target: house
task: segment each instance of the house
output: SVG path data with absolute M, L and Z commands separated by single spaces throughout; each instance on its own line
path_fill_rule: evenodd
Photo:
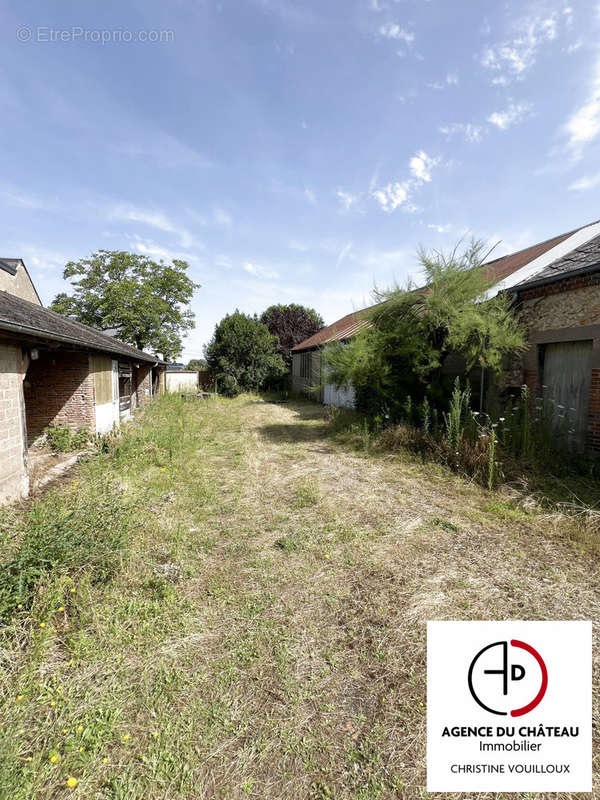
M 149 402 L 152 396 L 164 390 L 164 362 L 153 355 L 141 351 L 99 331 L 44 308 L 22 260 L 2 258 L 0 262 L 0 502 L 25 496 L 28 490 L 27 456 L 29 447 L 49 424 L 67 425 L 74 430 L 84 428 L 93 433 L 108 432 L 137 407 Z
M 484 267 L 493 283 L 486 296 L 491 297 L 503 290 L 514 295 L 517 309 L 527 334 L 528 348 L 524 355 L 505 376 L 505 386 L 528 384 L 533 396 L 548 395 L 572 414 L 576 440 L 587 449 L 600 452 L 600 222 L 595 222 L 503 257 L 489 261 Z M 314 397 L 327 404 L 352 407 L 354 403 L 352 387 L 338 388 L 327 383 L 322 367 L 322 350 L 332 341 L 348 341 L 366 322 L 366 309 L 348 315 L 293 348 L 292 389 Z

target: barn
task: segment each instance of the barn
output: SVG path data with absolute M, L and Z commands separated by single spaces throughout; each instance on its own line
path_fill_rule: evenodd
M 29 483 L 27 465 L 29 447 L 48 425 L 66 425 L 75 430 L 84 428 L 93 433 L 105 433 L 129 417 L 134 409 L 147 403 L 156 394 L 164 390 L 164 371 L 167 365 L 155 356 L 138 350 L 113 337 L 44 308 L 23 260 L 2 258 L 0 262 L 0 502 L 26 496 Z
M 600 222 L 595 222 L 503 257 L 488 262 L 485 267 L 494 285 L 487 291 L 490 297 L 501 291 L 509 292 L 515 297 L 516 307 L 527 333 L 528 349 L 520 360 L 507 371 L 504 383 L 509 386 L 529 385 L 532 397 L 550 396 L 573 415 L 574 439 L 579 449 L 600 452 Z M 335 387 L 328 383 L 322 362 L 322 350 L 331 342 L 348 341 L 366 322 L 366 309 L 345 316 L 293 348 L 292 389 L 329 405 L 354 407 L 353 387 Z

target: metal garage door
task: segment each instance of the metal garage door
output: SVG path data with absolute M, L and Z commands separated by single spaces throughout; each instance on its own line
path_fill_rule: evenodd
M 550 344 L 546 345 L 544 357 L 543 380 L 545 395 L 555 402 L 555 423 L 558 430 L 563 431 L 568 430 L 574 432 L 569 434 L 569 443 L 573 449 L 580 451 L 584 450 L 588 422 L 592 356 L 592 341 L 581 341 Z M 564 414 L 568 414 L 568 424 L 564 418 Z

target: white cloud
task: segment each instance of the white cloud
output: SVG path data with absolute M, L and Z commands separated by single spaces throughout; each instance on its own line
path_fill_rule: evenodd
M 304 189 L 304 195 L 307 201 L 312 204 L 315 205 L 317 201 L 316 195 L 314 191 L 307 187 L 307 188 Z
M 251 262 L 246 262 L 241 266 L 246 272 L 253 276 L 268 279 L 276 279 L 280 276 L 276 271 L 267 269 L 259 265 L 250 263 Z
M 459 79 L 457 73 L 448 73 L 444 79 L 426 83 L 426 87 L 436 90 L 442 90 L 448 86 L 455 86 L 459 84 Z
M 217 225 L 226 226 L 230 226 L 232 223 L 232 218 L 230 214 L 221 208 L 217 208 L 214 212 L 214 218 Z
M 440 234 L 449 232 L 452 228 L 452 225 L 448 223 L 449 224 L 428 224 L 427 228 L 434 230 Z
M 416 155 L 412 157 L 409 163 L 409 167 L 412 174 L 416 181 L 423 182 L 431 182 L 431 170 L 439 163 L 439 159 L 428 156 L 425 152 L 421 150 Z
M 530 113 L 532 107 L 530 103 L 524 102 L 516 103 L 512 103 L 503 111 L 494 112 L 488 116 L 487 121 L 502 130 L 506 130 L 514 125 L 523 121 Z
M 389 22 L 380 26 L 379 33 L 383 37 L 391 39 L 404 41 L 407 45 L 411 45 L 415 38 L 413 33 L 404 29 L 398 24 Z
M 111 208 L 108 213 L 108 219 L 124 222 L 132 222 L 137 223 L 157 229 L 164 233 L 173 234 L 179 238 L 181 247 L 188 248 L 194 246 L 200 246 L 188 229 L 175 223 L 161 212 L 129 206 L 122 205 Z
M 336 193 L 345 211 L 347 211 L 354 205 L 358 202 L 360 198 L 360 194 L 354 194 L 345 191 L 339 188 Z
M 352 241 L 349 241 L 341 250 L 338 255 L 336 263 L 336 268 L 339 267 L 344 260 L 350 252 L 352 248 Z
M 515 21 L 514 28 L 516 35 L 512 38 L 486 48 L 480 56 L 479 60 L 482 66 L 494 73 L 492 83 L 498 85 L 507 85 L 514 79 L 520 80 L 529 69 L 535 64 L 540 48 L 545 44 L 553 41 L 558 35 L 558 15 L 554 12 L 546 17 L 525 18 Z
M 578 150 L 596 138 L 600 132 L 600 59 L 598 59 L 594 67 L 594 73 L 584 102 L 572 115 L 563 127 L 568 139 L 569 146 Z
M 592 175 L 586 175 L 575 181 L 567 188 L 572 191 L 586 191 L 600 185 L 600 172 Z
M 390 213 L 402 206 L 408 211 L 417 211 L 411 200 L 411 193 L 416 189 L 426 183 L 430 182 L 432 178 L 431 173 L 433 168 L 439 164 L 440 159 L 430 157 L 425 151 L 420 150 L 409 160 L 409 169 L 412 177 L 400 182 L 392 182 L 371 191 L 371 196 L 377 200 L 383 210 Z
M 471 123 L 452 123 L 452 124 L 440 127 L 440 132 L 449 138 L 456 134 L 457 135 L 461 135 L 467 142 L 474 143 L 480 142 L 487 130 L 484 126 Z
M 393 211 L 400 206 L 406 203 L 408 199 L 410 186 L 408 182 L 400 183 L 390 183 L 383 187 L 376 189 L 372 192 L 372 196 L 378 201 L 382 209 L 389 213 Z
M 580 50 L 583 46 L 583 39 L 579 39 L 574 42 L 568 45 L 564 50 L 569 55 Z

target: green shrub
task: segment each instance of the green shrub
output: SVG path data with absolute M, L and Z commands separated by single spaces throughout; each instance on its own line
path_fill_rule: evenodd
M 79 428 L 75 433 L 66 425 L 49 425 L 44 431 L 45 438 L 47 443 L 52 450 L 57 453 L 69 452 L 80 449 L 88 443 L 90 438 L 88 431 L 84 428 Z

